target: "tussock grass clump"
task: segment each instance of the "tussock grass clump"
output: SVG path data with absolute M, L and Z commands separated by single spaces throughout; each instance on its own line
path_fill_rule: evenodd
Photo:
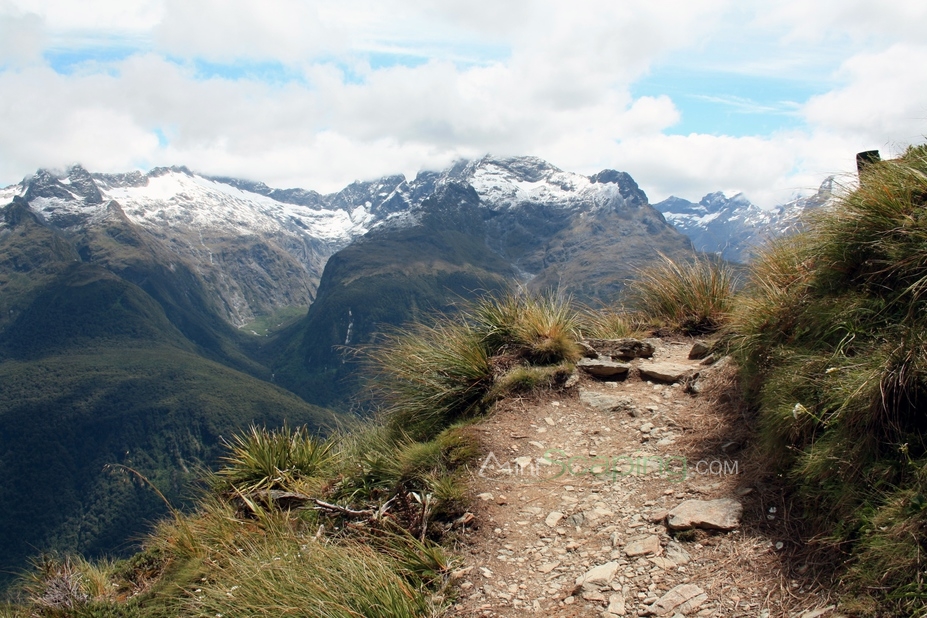
M 491 394 L 494 398 L 517 394 L 528 393 L 541 390 L 554 388 L 564 383 L 570 375 L 573 368 L 571 364 L 562 363 L 558 365 L 537 366 L 517 365 L 497 378 Z
M 703 334 L 716 331 L 724 324 L 733 308 L 737 279 L 732 269 L 723 262 L 706 257 L 693 259 L 689 261 L 675 261 L 661 254 L 659 262 L 640 271 L 630 290 L 630 303 L 633 308 L 652 319 L 661 320 L 688 334 Z
M 219 564 L 208 579 L 199 585 L 185 605 L 185 615 L 214 616 L 293 616 L 310 618 L 354 618 L 361 616 L 373 618 L 418 617 L 435 615 L 437 610 L 428 597 L 397 572 L 395 561 L 362 543 L 350 542 L 326 544 L 308 538 L 258 536 L 245 539 L 239 543 L 236 559 Z
M 880 611 L 912 616 L 927 611 L 927 587 L 923 580 L 927 529 L 925 467 L 927 463 L 927 392 L 927 147 L 910 148 L 902 158 L 873 165 L 863 171 L 858 188 L 841 196 L 836 205 L 817 214 L 802 234 L 767 246 L 753 266 L 745 297 L 732 320 L 733 341 L 744 366 L 748 388 L 760 411 L 761 436 L 772 463 L 790 476 L 819 534 L 853 553 L 847 580 L 862 596 L 872 596 Z
M 535 295 L 512 293 L 501 297 L 487 297 L 453 316 L 438 316 L 433 325 L 414 324 L 385 336 L 378 345 L 368 351 L 369 365 L 374 375 L 374 386 L 385 406 L 383 415 L 395 438 L 403 436 L 416 440 L 427 440 L 457 420 L 471 418 L 484 412 L 498 394 L 493 388 L 500 359 L 503 365 L 540 366 L 574 362 L 581 356 L 577 340 L 578 317 L 568 298 L 556 293 Z
M 387 336 L 370 354 L 375 378 L 374 386 L 385 405 L 384 415 L 388 426 L 394 430 L 395 436 L 405 435 L 416 440 L 428 439 L 456 420 L 472 417 L 484 411 L 487 404 L 485 397 L 492 384 L 492 370 L 488 351 L 477 332 L 467 324 L 444 317 L 437 325 L 416 324 Z
M 252 425 L 242 434 L 235 435 L 229 445 L 230 453 L 222 458 L 223 466 L 215 476 L 216 488 L 220 490 L 235 490 L 246 492 L 262 489 L 292 488 L 298 479 L 311 477 L 323 471 L 332 461 L 334 454 L 334 441 L 324 440 L 310 434 L 305 426 L 292 429 L 285 425 L 279 429 L 260 428 Z
M 616 339 L 641 336 L 645 329 L 644 319 L 639 315 L 625 311 L 620 311 L 609 308 L 594 309 L 589 307 L 583 307 L 579 313 L 578 318 L 578 330 L 584 338 L 603 339 Z
M 38 614 L 44 616 L 59 616 L 63 617 L 76 612 L 87 605 L 92 599 L 91 582 L 85 577 L 89 564 L 80 559 L 67 557 L 63 559 L 53 556 L 43 556 L 34 562 L 34 569 L 24 587 L 24 591 L 36 609 Z
M 513 293 L 499 297 L 489 297 L 480 301 L 470 310 L 464 312 L 465 319 L 472 321 L 490 355 L 513 354 L 534 364 L 553 364 L 562 361 L 575 361 L 581 356 L 576 341 L 579 322 L 578 315 L 568 296 L 552 291 L 543 294 Z
M 443 431 L 432 440 L 416 441 L 405 438 L 397 440 L 390 437 L 393 432 L 383 425 L 376 430 L 370 429 L 362 439 L 352 443 L 343 450 L 341 477 L 334 490 L 334 498 L 356 504 L 368 501 L 385 500 L 400 493 L 416 492 L 434 495 L 434 508 L 441 513 L 451 513 L 465 502 L 463 482 L 457 471 L 478 458 L 480 452 L 477 437 L 465 426 L 453 426 Z

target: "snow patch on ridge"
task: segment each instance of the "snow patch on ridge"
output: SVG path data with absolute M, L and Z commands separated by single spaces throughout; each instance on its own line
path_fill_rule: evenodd
M 488 203 L 495 209 L 515 206 L 522 203 L 561 204 L 569 208 L 574 208 L 578 202 L 586 200 L 592 183 L 588 178 L 579 174 L 565 172 L 542 161 L 531 157 L 498 160 L 485 158 L 468 166 L 461 178 L 471 185 L 483 201 Z M 514 164 L 518 164 L 518 169 L 513 171 Z
M 165 174 L 150 178 L 147 185 L 118 187 L 104 191 L 105 196 L 120 203 L 130 220 L 148 227 L 163 226 L 189 226 L 242 236 L 258 233 L 273 233 L 285 229 L 330 242 L 342 241 L 361 233 L 370 216 L 362 209 L 350 214 L 341 210 L 317 210 L 310 207 L 279 202 L 271 198 L 239 189 L 227 184 L 192 175 L 172 171 Z M 293 220 L 300 221 L 298 225 L 292 225 Z
M 22 196 L 24 192 L 22 185 L 11 185 L 11 186 L 0 188 L 0 207 L 6 206 L 8 204 L 17 196 Z

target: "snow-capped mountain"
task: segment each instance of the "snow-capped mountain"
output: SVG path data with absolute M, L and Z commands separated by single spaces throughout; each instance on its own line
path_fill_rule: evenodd
M 368 232 L 382 226 L 402 229 L 418 222 L 424 201 L 449 182 L 469 185 L 476 191 L 482 207 L 494 213 L 521 211 L 524 207 L 542 208 L 553 217 L 646 203 L 646 198 L 628 174 L 608 170 L 592 177 L 563 171 L 536 157 L 494 158 L 489 156 L 473 161 L 463 161 L 441 172 L 423 171 L 410 181 L 400 174 L 369 182 L 354 182 L 338 193 L 323 195 L 307 189 L 273 189 L 262 183 L 233 178 L 201 176 L 184 167 L 156 168 L 145 174 L 138 172 L 119 174 L 92 174 L 78 165 L 58 174 L 44 169 L 17 185 L 0 190 L 0 204 L 7 204 L 15 195 L 25 199 L 32 210 L 57 229 L 73 234 L 122 217 L 179 258 L 187 261 L 217 294 L 230 322 L 240 325 L 282 306 L 308 305 L 313 301 L 324 265 L 332 254 Z M 527 278 L 538 268 L 527 263 L 522 269 Z
M 654 205 L 668 221 L 691 239 L 696 249 L 706 252 L 717 253 L 726 259 L 739 262 L 747 262 L 751 257 L 752 251 L 766 240 L 796 230 L 804 213 L 828 202 L 832 196 L 834 177 L 829 177 L 822 184 L 816 194 L 798 198 L 769 210 L 765 210 L 753 204 L 741 193 L 728 198 L 722 192 L 709 193 L 698 204 L 673 196 Z
M 78 165 L 59 175 L 43 169 L 21 183 L 0 191 L 0 201 L 7 204 L 15 194 L 25 197 L 33 209 L 58 228 L 69 228 L 93 222 L 92 217 L 105 212 L 105 201 L 116 200 L 131 221 L 150 229 L 179 228 L 238 235 L 285 230 L 339 246 L 385 221 L 414 211 L 436 188 L 453 181 L 472 185 L 486 207 L 496 212 L 527 203 L 553 205 L 569 210 L 588 210 L 615 200 L 638 197 L 639 189 L 629 175 L 609 170 L 592 177 L 563 171 L 536 157 L 498 159 L 489 156 L 474 161 L 462 162 L 442 172 L 422 172 L 411 182 L 401 175 L 387 177 L 371 182 L 355 182 L 336 194 L 325 195 L 302 189 L 272 189 L 263 183 L 224 177 L 199 176 L 184 167 L 156 168 L 145 174 L 138 172 L 123 174 L 91 174 Z

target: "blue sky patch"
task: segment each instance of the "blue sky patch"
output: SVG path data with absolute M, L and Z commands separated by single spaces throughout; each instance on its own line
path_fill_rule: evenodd
M 414 54 L 374 52 L 369 54 L 367 59 L 371 69 L 374 70 L 390 68 L 399 66 L 413 68 L 426 64 L 429 60 L 428 56 Z
M 76 49 L 50 49 L 45 51 L 43 56 L 49 67 L 59 74 L 66 75 L 71 75 L 81 68 L 91 64 L 102 65 L 109 65 L 123 60 L 139 52 L 138 48 L 117 46 L 102 46 Z
M 666 131 L 671 134 L 687 135 L 694 133 L 735 136 L 768 135 L 778 131 L 805 127 L 805 123 L 799 112 L 800 108 L 810 97 L 828 91 L 828 84 L 766 76 L 756 77 L 742 74 L 692 70 L 688 68 L 664 67 L 641 79 L 632 86 L 633 97 L 668 95 L 681 113 L 681 121 Z
M 170 141 L 165 133 L 162 128 L 158 127 L 153 130 L 153 134 L 154 133 L 158 139 L 159 147 L 166 147 Z
M 232 81 L 245 80 L 258 81 L 269 84 L 282 85 L 293 83 L 306 84 L 306 79 L 301 72 L 281 62 L 275 61 L 258 62 L 254 61 L 237 61 L 229 63 L 220 63 L 197 59 L 192 61 L 197 79 L 222 79 Z M 186 62 L 177 62 L 181 64 L 189 64 Z

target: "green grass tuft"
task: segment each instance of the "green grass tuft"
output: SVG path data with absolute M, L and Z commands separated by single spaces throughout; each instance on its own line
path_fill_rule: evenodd
M 927 326 L 927 147 L 910 148 L 902 158 L 873 165 L 863 171 L 859 187 L 842 195 L 835 206 L 824 209 L 808 221 L 805 233 L 767 245 L 753 265 L 744 297 L 733 316 L 729 335 L 743 366 L 746 385 L 759 411 L 760 435 L 772 467 L 790 478 L 819 539 L 827 539 L 850 554 L 847 585 L 860 596 L 859 607 L 879 607 L 883 615 L 923 615 L 927 610 L 927 589 L 923 581 L 927 518 L 923 507 L 927 490 L 923 469 L 927 456 Z
M 535 365 L 554 365 L 577 360 L 581 354 L 577 340 L 578 317 L 568 298 L 558 294 L 529 295 L 512 293 L 504 296 L 484 298 L 453 316 L 439 316 L 432 325 L 417 323 L 389 334 L 368 351 L 369 365 L 374 375 L 374 385 L 385 407 L 384 416 L 396 439 L 404 436 L 416 440 L 427 440 L 458 420 L 470 418 L 485 412 L 497 393 L 493 388 L 495 376 L 494 359 L 500 357 Z
M 495 382 L 492 393 L 494 397 L 500 397 L 523 393 L 528 393 L 542 389 L 550 389 L 563 384 L 572 372 L 573 364 L 561 364 L 559 365 L 531 366 L 521 365 L 516 366 L 499 377 Z
M 230 453 L 221 459 L 223 465 L 216 475 L 217 490 L 235 490 L 247 493 L 259 489 L 293 489 L 297 481 L 319 474 L 332 462 L 334 442 L 310 435 L 306 426 L 291 429 L 285 424 L 279 429 L 258 428 L 252 424 L 244 434 L 236 434 L 229 445 Z
M 584 307 L 580 312 L 578 318 L 578 328 L 583 338 L 602 339 L 616 339 L 640 336 L 644 329 L 643 319 L 638 315 L 625 311 L 619 311 L 607 307 L 599 309 Z
M 328 544 L 311 539 L 285 538 L 262 536 L 245 539 L 237 544 L 236 559 L 218 565 L 211 576 L 193 591 L 184 607 L 186 615 L 235 617 L 240 616 L 291 616 L 311 618 L 392 618 L 432 616 L 439 611 L 428 596 L 397 572 L 394 561 L 363 544 L 351 542 Z
M 502 296 L 485 298 L 475 304 L 469 311 L 464 311 L 465 319 L 471 320 L 490 354 L 510 353 L 526 359 L 533 364 L 553 364 L 562 361 L 576 361 L 581 354 L 576 343 L 579 321 L 579 317 L 568 296 L 552 291 L 541 294 L 512 293 Z
M 376 387 L 386 407 L 385 415 L 396 436 L 405 435 L 415 440 L 428 439 L 456 420 L 475 416 L 484 412 L 488 403 L 484 398 L 492 384 L 492 370 L 487 349 L 482 343 L 479 335 L 469 325 L 446 318 L 434 326 L 417 324 L 387 336 L 370 354 L 376 374 Z
M 638 272 L 637 279 L 631 284 L 630 303 L 638 311 L 653 320 L 663 321 L 688 334 L 703 334 L 717 331 L 726 321 L 734 306 L 734 297 L 737 285 L 737 278 L 731 268 L 722 262 L 708 257 L 696 258 L 687 262 L 675 261 L 662 255 L 659 262 Z

